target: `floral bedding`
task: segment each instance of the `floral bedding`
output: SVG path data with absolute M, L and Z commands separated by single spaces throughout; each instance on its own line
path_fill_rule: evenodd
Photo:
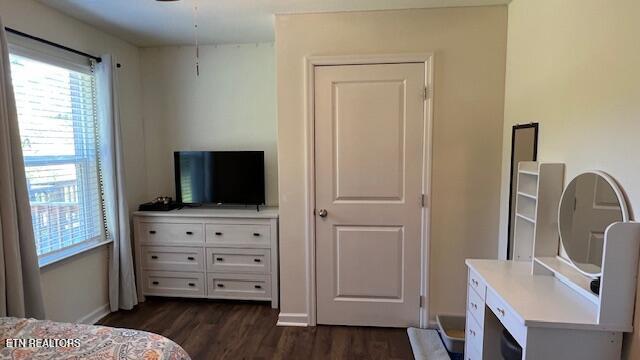
M 0 317 L 0 359 L 88 359 L 111 360 L 190 360 L 188 354 L 178 345 L 172 341 L 160 335 L 142 331 L 81 324 L 61 323 L 31 319 Z

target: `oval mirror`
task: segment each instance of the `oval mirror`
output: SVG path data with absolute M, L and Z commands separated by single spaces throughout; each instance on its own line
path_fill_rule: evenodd
M 628 221 L 628 214 L 626 205 L 620 189 L 612 178 L 601 172 L 594 171 L 580 174 L 571 181 L 562 193 L 558 217 L 559 230 L 561 242 L 571 262 L 582 272 L 591 276 L 597 276 L 601 275 L 601 270 L 605 230 L 612 223 L 622 221 Z

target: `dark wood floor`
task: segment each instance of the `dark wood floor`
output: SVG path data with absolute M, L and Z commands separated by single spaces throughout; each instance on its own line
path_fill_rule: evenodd
M 304 327 L 275 327 L 278 311 L 270 308 L 268 303 L 239 302 L 206 300 L 147 298 L 147 301 L 137 306 L 134 310 L 115 312 L 102 319 L 100 323 L 108 326 L 138 329 L 157 333 L 169 338 L 182 346 L 194 360 L 205 359 L 397 359 L 414 359 L 405 329 L 331 326 Z

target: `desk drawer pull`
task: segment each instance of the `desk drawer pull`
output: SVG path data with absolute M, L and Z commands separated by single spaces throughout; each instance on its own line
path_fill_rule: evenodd
M 470 329 L 469 328 L 469 333 L 473 336 L 475 337 L 476 336 L 476 332 L 474 330 Z
M 156 231 L 155 230 L 151 230 L 150 229 L 149 234 L 156 234 Z
M 222 261 L 225 260 L 221 257 L 216 257 L 216 261 Z
M 253 233 L 253 236 L 258 237 L 262 235 L 259 233 Z
M 259 263 L 261 262 L 261 259 L 257 258 L 256 259 L 255 257 L 254 262 Z
M 257 289 L 261 289 L 263 287 L 260 285 L 255 285 L 254 287 Z
M 195 258 L 191 256 L 190 256 L 186 258 L 189 260 L 192 261 L 196 260 L 195 259 Z
M 217 236 L 220 236 L 224 234 L 221 232 L 215 232 L 216 237 Z
M 157 281 L 153 281 L 152 283 L 153 285 L 157 285 L 160 283 Z
M 217 287 L 222 288 L 224 287 L 224 284 L 219 283 L 218 285 L 217 283 Z
M 158 259 L 158 256 L 154 255 L 152 255 L 151 258 L 154 259 Z
M 186 234 L 189 235 L 193 235 L 193 232 L 191 231 L 187 231 Z
M 497 307 L 496 309 L 501 315 L 502 316 L 504 317 L 505 315 L 505 310 L 501 308 Z
M 477 310 L 478 309 L 478 305 L 474 303 L 470 303 L 472 308 L 476 309 Z

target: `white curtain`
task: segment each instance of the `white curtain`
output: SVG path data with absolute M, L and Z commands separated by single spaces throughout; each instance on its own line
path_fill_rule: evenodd
M 117 92 L 117 79 L 115 65 L 111 55 L 104 55 L 101 62 L 96 65 L 99 128 L 101 165 L 105 203 L 107 230 L 113 241 L 111 248 L 109 268 L 109 297 L 111 312 L 120 309 L 130 310 L 138 303 L 136 291 L 127 201 L 124 180 L 123 150 Z
M 0 316 L 29 317 L 44 319 L 45 313 L 41 288 L 40 275 L 31 215 L 16 107 L 10 73 L 10 66 L 7 41 L 3 23 L 0 18 L 0 163 Z

